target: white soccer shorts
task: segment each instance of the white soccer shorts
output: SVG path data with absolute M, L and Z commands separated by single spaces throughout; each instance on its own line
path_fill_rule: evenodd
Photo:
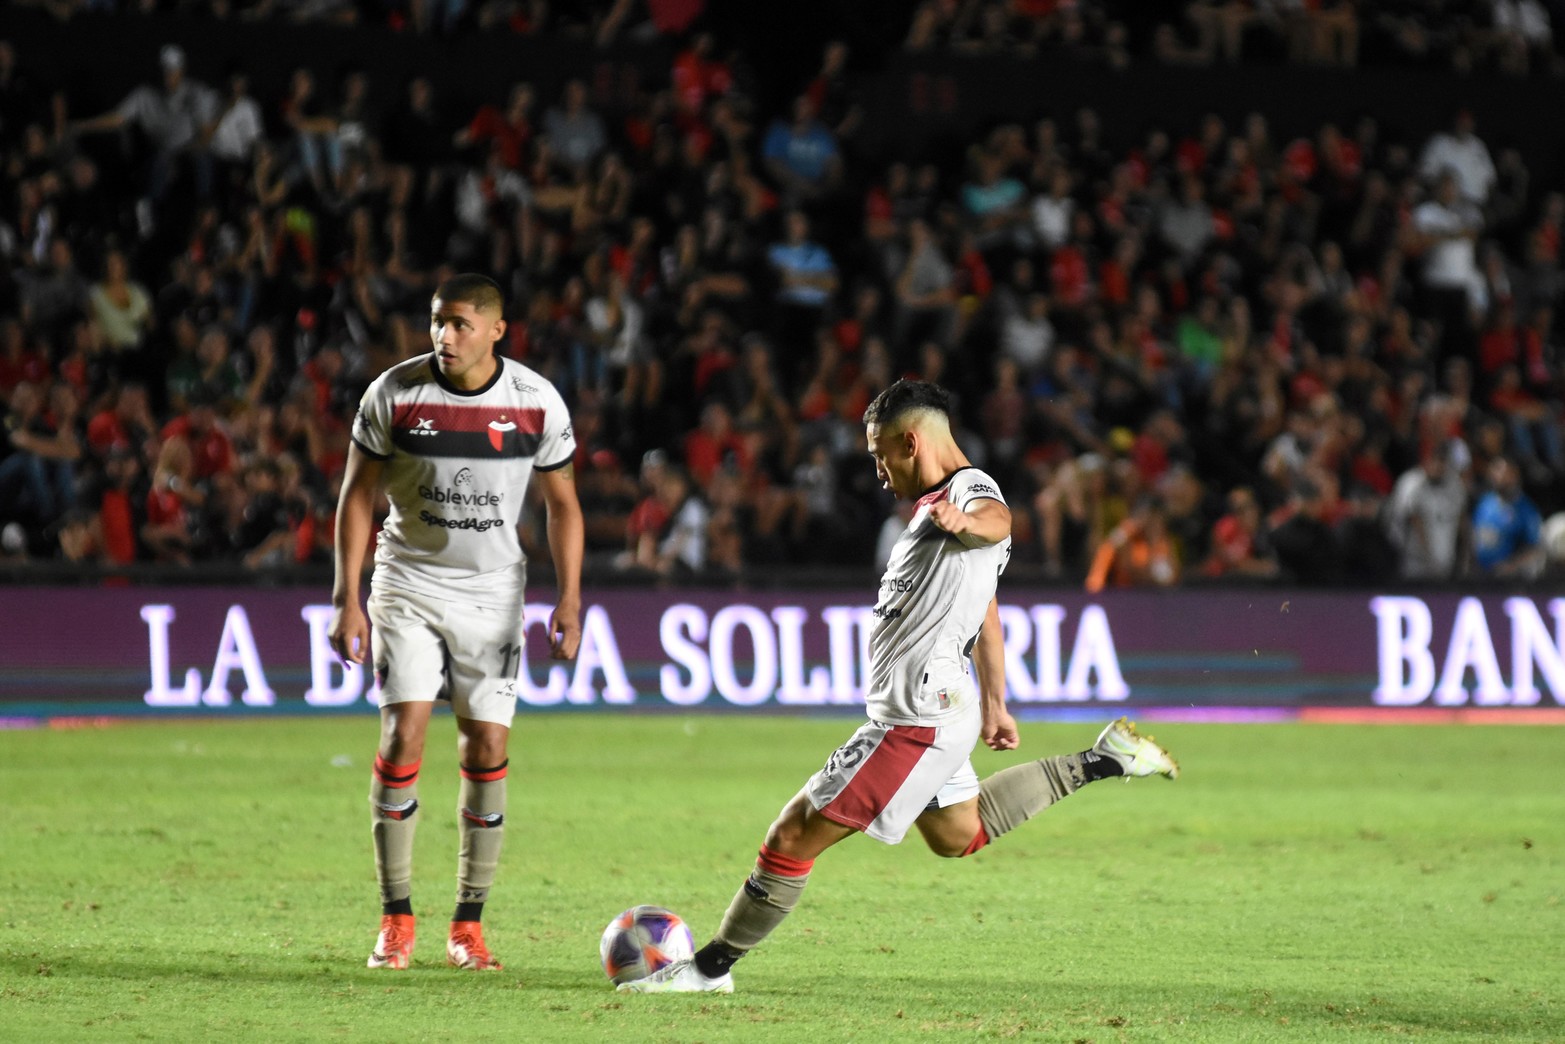
M 860 727 L 808 782 L 804 789 L 813 806 L 825 817 L 888 844 L 899 844 L 921 814 L 931 807 L 945 807 L 976 797 L 980 786 L 970 759 L 981 729 L 981 715 L 974 713 L 948 725 L 936 726 L 891 725 L 872 721 Z
M 477 606 L 403 592 L 373 590 L 366 607 L 372 625 L 371 642 L 372 660 L 384 705 L 402 702 L 430 702 L 442 697 L 449 699 L 456 716 L 510 727 L 516 710 L 515 682 L 522 662 L 523 612 L 520 602 L 512 609 Z

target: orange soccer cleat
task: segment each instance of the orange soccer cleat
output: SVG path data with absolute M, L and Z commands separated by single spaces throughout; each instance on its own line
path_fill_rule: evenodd
M 448 961 L 452 966 L 469 970 L 501 970 L 502 964 L 493 957 L 485 943 L 480 921 L 452 921 L 447 946 Z
M 409 967 L 415 939 L 415 918 L 409 914 L 387 914 L 382 917 L 381 928 L 375 947 L 367 962 L 367 967 L 373 969 L 384 968 L 405 969 Z

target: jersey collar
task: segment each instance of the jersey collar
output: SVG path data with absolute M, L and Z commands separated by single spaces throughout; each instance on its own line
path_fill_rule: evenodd
M 494 356 L 496 364 L 495 370 L 490 379 L 482 386 L 473 390 L 465 390 L 457 387 L 444 376 L 433 353 L 429 357 L 428 364 L 433 375 L 434 381 L 444 390 L 451 394 L 466 397 L 473 397 L 481 395 L 487 392 L 499 381 L 504 369 L 504 359 L 498 355 Z
M 963 470 L 967 470 L 975 468 L 977 466 L 969 464 L 958 467 L 936 483 L 922 491 L 917 499 L 921 499 L 949 484 L 954 477 Z

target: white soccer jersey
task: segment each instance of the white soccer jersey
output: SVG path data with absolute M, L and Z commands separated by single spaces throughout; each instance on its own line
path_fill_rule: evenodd
M 977 711 L 978 689 L 968 678 L 965 664 L 1011 552 L 1010 537 L 988 547 L 969 547 L 957 537 L 939 529 L 929 517 L 931 505 L 945 499 L 964 510 L 982 498 L 1005 502 L 994 479 L 977 468 L 964 466 L 919 499 L 911 520 L 895 545 L 881 581 L 869 642 L 871 674 L 866 696 L 868 717 L 877 722 L 938 727 Z
M 386 462 L 384 475 L 390 510 L 376 550 L 374 584 L 480 605 L 510 606 L 518 603 L 525 583 L 525 558 L 516 528 L 532 471 L 556 469 L 569 463 L 576 449 L 568 411 L 558 392 L 546 379 L 520 363 L 501 357 L 493 379 L 476 391 L 459 390 L 441 375 L 432 353 L 392 366 L 365 390 L 353 428 L 353 440 L 364 453 Z

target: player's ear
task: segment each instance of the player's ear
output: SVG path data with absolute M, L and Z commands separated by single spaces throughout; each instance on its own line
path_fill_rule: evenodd
M 493 344 L 497 344 L 504 336 L 507 326 L 506 322 L 503 318 L 495 320 L 493 327 L 494 333 Z

